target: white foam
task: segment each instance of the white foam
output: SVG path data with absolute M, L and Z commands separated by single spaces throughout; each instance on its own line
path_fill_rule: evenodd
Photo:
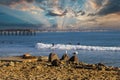
M 54 49 L 67 50 L 87 50 L 94 51 L 92 50 L 105 51 L 120 51 L 120 47 L 108 47 L 96 46 L 92 46 L 78 45 L 71 45 L 65 44 L 67 45 L 63 44 L 55 44 L 54 46 L 51 44 L 37 43 L 36 46 L 37 49 Z

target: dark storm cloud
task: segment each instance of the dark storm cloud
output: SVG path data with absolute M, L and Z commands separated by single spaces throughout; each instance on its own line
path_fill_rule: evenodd
M 105 5 L 104 6 L 98 13 L 100 15 L 105 15 L 113 13 L 117 13 L 120 12 L 120 0 L 108 0 L 108 3 Z

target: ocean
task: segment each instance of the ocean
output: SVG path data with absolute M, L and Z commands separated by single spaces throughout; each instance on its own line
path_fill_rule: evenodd
M 105 64 L 109 66 L 115 66 L 120 67 L 120 32 L 118 31 L 110 31 L 108 32 L 40 32 L 33 36 L 28 36 L 22 35 L 18 36 L 12 35 L 14 36 L 7 36 L 0 35 L 0 55 L 1 57 L 8 56 L 17 56 L 22 55 L 26 53 L 30 53 L 31 55 L 38 56 L 48 56 L 49 54 L 49 53 L 53 52 L 57 53 L 60 58 L 67 50 L 68 55 L 71 56 L 73 52 L 77 51 L 78 53 L 79 60 L 83 62 L 92 64 L 93 63 L 98 63 L 100 62 Z

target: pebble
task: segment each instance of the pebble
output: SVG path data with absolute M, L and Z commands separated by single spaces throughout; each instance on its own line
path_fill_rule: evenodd
M 8 62 L 8 66 L 15 66 L 15 63 L 14 62 L 10 62 L 9 64 Z

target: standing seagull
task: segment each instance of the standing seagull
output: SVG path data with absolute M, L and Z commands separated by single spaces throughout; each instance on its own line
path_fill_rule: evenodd
M 68 51 L 66 49 L 65 54 L 68 54 Z

